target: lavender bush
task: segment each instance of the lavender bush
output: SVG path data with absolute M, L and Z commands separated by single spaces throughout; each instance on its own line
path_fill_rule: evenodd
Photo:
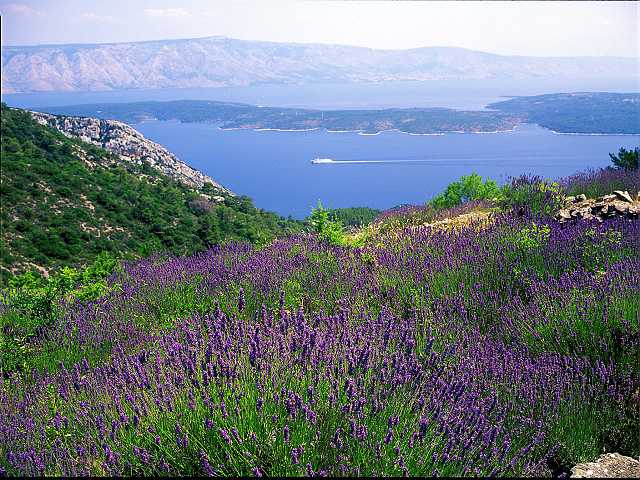
M 259 250 L 235 242 L 187 258 L 156 257 L 129 264 L 108 279 L 108 294 L 96 300 L 63 299 L 59 316 L 32 340 L 33 356 L 29 373 L 7 373 L 0 388 L 0 473 L 8 475 L 371 475 L 506 476 L 534 474 L 551 458 L 568 464 L 593 458 L 604 449 L 640 455 L 640 361 L 640 225 L 629 219 L 561 225 L 537 215 L 494 212 L 490 221 L 456 232 L 401 221 L 401 211 L 380 220 L 396 222 L 379 237 L 359 248 L 332 246 L 310 234 L 279 240 Z

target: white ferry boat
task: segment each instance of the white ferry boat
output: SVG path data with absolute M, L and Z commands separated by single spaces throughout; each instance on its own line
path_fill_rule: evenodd
M 333 159 L 329 158 L 316 158 L 310 161 L 313 164 L 320 164 L 333 163 L 334 161 Z

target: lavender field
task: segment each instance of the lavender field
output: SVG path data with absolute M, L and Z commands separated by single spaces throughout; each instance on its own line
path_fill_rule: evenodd
M 57 316 L 30 339 L 29 365 L 5 373 L 0 389 L 0 475 L 43 475 L 456 476 L 515 476 L 562 472 L 579 462 L 592 460 L 604 451 L 640 456 L 640 222 L 627 218 L 559 224 L 549 214 L 558 195 L 585 192 L 603 194 L 620 187 L 634 193 L 640 191 L 639 171 L 613 172 L 609 170 L 574 176 L 553 187 L 534 179 L 518 179 L 509 193 L 511 203 L 499 206 L 473 203 L 437 214 L 421 206 L 383 213 L 359 246 L 334 246 L 312 233 L 280 239 L 260 248 L 234 242 L 185 258 L 157 256 L 125 264 L 108 279 L 106 293 L 96 300 L 57 298 Z M 437 228 L 429 222 L 482 209 L 488 214 L 458 228 Z M 19 314 L 10 304 L 1 307 L 5 319 Z

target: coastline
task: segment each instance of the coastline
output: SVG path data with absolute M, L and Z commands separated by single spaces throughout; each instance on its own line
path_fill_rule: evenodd
M 422 133 L 408 132 L 398 129 L 391 129 L 381 130 L 374 133 L 367 133 L 362 130 L 332 130 L 321 127 L 317 127 L 305 129 L 289 129 L 267 128 L 229 127 L 224 127 L 216 126 L 217 129 L 223 131 L 236 131 L 243 130 L 261 132 L 289 132 L 287 133 L 300 132 L 323 131 L 330 133 L 354 133 L 363 136 L 376 136 L 388 132 L 396 132 L 413 136 L 443 136 L 449 134 L 495 134 L 512 133 L 523 124 L 515 124 L 512 128 L 503 130 L 483 131 L 466 131 L 462 130 L 437 132 L 431 133 Z M 640 132 L 636 133 L 594 133 L 572 132 L 559 132 L 548 128 L 538 124 L 534 124 L 554 134 L 559 135 L 594 136 L 640 136 Z M 145 121 L 130 124 L 133 126 L 138 123 L 145 123 Z
M 374 133 L 367 133 L 362 130 L 331 130 L 321 127 L 317 127 L 305 129 L 289 129 L 267 128 L 230 127 L 222 127 L 218 126 L 217 129 L 223 131 L 236 131 L 243 130 L 259 132 L 299 132 L 320 131 L 324 131 L 328 133 L 355 133 L 362 136 L 376 136 L 388 132 L 396 132 L 408 135 L 417 136 L 442 136 L 448 134 L 492 134 L 513 132 L 519 125 L 515 125 L 513 128 L 505 130 L 483 131 L 466 131 L 462 130 L 437 132 L 431 133 L 422 133 L 408 132 L 398 129 L 391 129 L 381 130 Z
M 551 132 L 558 135 L 567 135 L 590 136 L 640 136 L 640 132 L 638 133 L 592 133 L 570 132 L 560 132 L 549 129 L 546 129 Z

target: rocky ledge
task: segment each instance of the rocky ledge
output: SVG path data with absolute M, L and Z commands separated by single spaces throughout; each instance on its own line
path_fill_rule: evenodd
M 616 453 L 602 454 L 595 462 L 579 464 L 571 469 L 571 478 L 640 478 L 640 462 L 636 459 Z
M 53 127 L 69 137 L 74 137 L 101 147 L 117 155 L 124 161 L 139 164 L 144 161 L 161 172 L 188 187 L 199 191 L 205 184 L 209 183 L 222 194 L 233 195 L 233 193 L 219 184 L 210 177 L 191 167 L 160 145 L 149 140 L 127 124 L 113 120 L 108 120 L 85 117 L 77 117 L 54 115 L 38 112 L 30 112 L 34 119 L 39 123 L 46 126 Z
M 617 217 L 638 218 L 640 211 L 640 191 L 637 195 L 635 201 L 627 191 L 616 190 L 611 194 L 602 196 L 595 199 L 589 199 L 583 193 L 582 195 L 566 197 L 564 207 L 557 213 L 555 218 L 561 223 L 582 219 L 601 221 L 608 218 Z

